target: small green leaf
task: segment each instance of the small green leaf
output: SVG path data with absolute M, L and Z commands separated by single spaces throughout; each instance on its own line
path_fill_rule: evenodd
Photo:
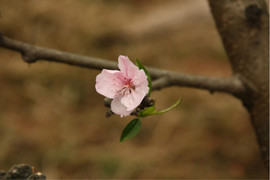
M 146 108 L 138 115 L 141 117 L 145 117 L 152 114 L 155 110 L 155 106 L 151 106 Z
M 137 135 L 140 130 L 141 126 L 141 122 L 139 118 L 136 118 L 134 119 L 127 124 L 127 125 L 124 129 L 121 135 L 120 142 L 122 142 L 133 137 Z
M 147 77 L 149 89 L 148 93 L 149 97 L 151 95 L 152 87 L 152 80 L 150 75 L 146 69 L 140 62 L 137 58 L 136 61 L 136 63 L 139 69 L 143 69 Z

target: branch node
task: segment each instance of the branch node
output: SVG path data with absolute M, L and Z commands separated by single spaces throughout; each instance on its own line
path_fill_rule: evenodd
M 35 53 L 29 52 L 22 52 L 21 55 L 23 60 L 28 63 L 32 63 L 36 62 L 38 58 L 33 54 Z
M 258 93 L 259 91 L 257 87 L 250 81 L 245 77 L 242 75 L 238 74 L 237 76 L 238 76 L 240 80 L 243 84 L 246 90 L 254 93 Z
M 260 7 L 259 8 L 256 4 L 252 4 L 248 6 L 245 9 L 245 14 L 248 22 L 250 26 L 252 26 L 260 28 L 261 24 L 261 17 L 262 11 Z
M 211 89 L 209 91 L 210 94 L 214 94 L 215 92 L 215 90 Z

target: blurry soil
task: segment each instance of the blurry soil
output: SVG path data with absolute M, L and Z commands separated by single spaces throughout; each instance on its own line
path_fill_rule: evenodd
M 103 97 L 95 92 L 95 78 L 99 71 L 42 61 L 30 65 L 23 62 L 19 54 L 5 49 L 0 48 L 0 169 L 7 169 L 14 164 L 24 163 L 33 165 L 49 178 L 69 178 L 67 179 L 80 178 L 167 178 L 216 178 L 242 178 L 246 179 L 267 177 L 248 114 L 239 100 L 225 93 L 217 93 L 211 94 L 207 91 L 182 87 L 174 87 L 155 92 L 151 95 L 157 100 L 156 107 L 161 110 L 171 105 L 181 96 L 183 101 L 179 107 L 163 115 L 143 119 L 141 131 L 138 136 L 124 143 L 119 143 L 119 138 L 122 130 L 132 117 L 122 118 L 115 116 L 105 118 L 106 109 L 103 105 Z M 134 61 L 136 57 L 145 65 L 186 73 L 209 76 L 228 77 L 232 72 L 217 32 L 206 1 L 190 0 L 83 0 L 74 0 L 56 1 L 50 0 L 36 1 L 0 0 L 0 31 L 5 35 L 12 38 L 45 47 L 116 61 L 119 55 L 127 55 Z

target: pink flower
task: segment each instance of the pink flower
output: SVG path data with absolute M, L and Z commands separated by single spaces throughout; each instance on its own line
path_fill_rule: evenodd
M 147 77 L 145 73 L 141 68 L 141 70 L 131 62 L 127 56 L 120 55 L 118 59 L 118 66 L 121 71 L 115 70 L 111 70 L 103 69 L 101 73 L 96 77 L 96 83 L 95 87 L 97 92 L 109 98 L 113 99 L 111 103 L 111 109 L 115 114 L 119 114 L 121 117 L 130 115 L 130 114 L 141 102 L 149 90 L 148 84 Z

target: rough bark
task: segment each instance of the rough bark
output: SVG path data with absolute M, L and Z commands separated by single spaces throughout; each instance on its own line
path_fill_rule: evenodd
M 6 171 L 8 172 L 2 171 L 0 169 L 0 180 L 16 180 L 14 179 L 21 180 L 46 180 L 46 176 L 43 174 L 39 172 L 33 167 L 29 165 L 25 164 L 15 164 L 17 165 L 13 165 L 10 170 Z
M 245 93 L 235 95 L 240 98 L 250 114 L 252 124 L 255 130 L 262 155 L 268 170 L 269 162 L 269 85 L 269 46 L 268 42 L 269 38 L 269 15 L 267 6 L 264 0 L 209 0 L 210 7 L 216 23 L 216 25 L 221 36 L 223 43 L 232 66 L 233 72 L 241 76 L 243 81 L 249 90 Z

